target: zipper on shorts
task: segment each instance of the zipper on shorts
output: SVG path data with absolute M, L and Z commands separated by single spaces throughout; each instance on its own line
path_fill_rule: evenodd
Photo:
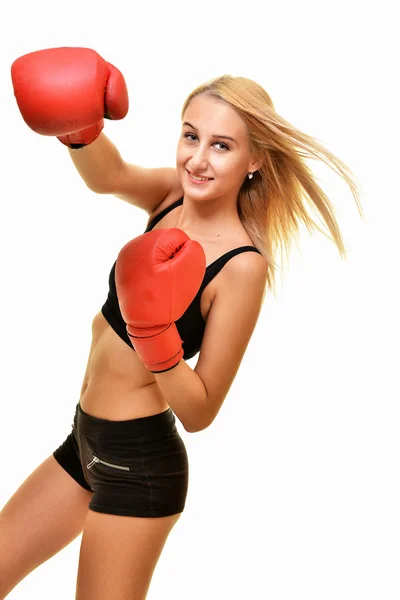
M 99 459 L 97 456 L 93 456 L 93 457 L 92 461 L 87 464 L 87 468 L 89 469 L 96 463 L 98 463 L 103 464 L 112 468 L 118 469 L 120 470 L 129 471 L 130 469 L 129 467 L 125 466 L 112 464 L 103 460 Z

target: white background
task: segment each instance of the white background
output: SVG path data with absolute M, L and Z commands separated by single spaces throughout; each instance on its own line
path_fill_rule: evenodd
M 398 600 L 400 592 L 399 567 L 399 304 L 399 151 L 398 34 L 393 3 L 323 2 L 170 2 L 141 3 L 72 1 L 61 3 L 39 0 L 26 6 L 17 2 L 2 10 L 2 50 L 0 54 L 2 122 L 0 250 L 1 272 L 1 370 L 0 505 L 4 504 L 27 475 L 62 442 L 70 430 L 90 343 L 91 320 L 106 299 L 109 270 L 122 244 L 145 230 L 147 214 L 112 197 L 95 195 L 87 189 L 75 171 L 64 146 L 53 139 L 36 135 L 24 124 L 14 99 L 10 76 L 11 62 L 24 53 L 55 46 L 92 46 L 125 74 L 132 104 L 126 120 L 107 124 L 105 130 L 128 161 L 148 166 L 174 166 L 182 102 L 196 85 L 223 73 L 251 77 L 265 87 L 282 117 L 321 141 L 350 166 L 363 187 L 364 222 L 359 216 L 349 189 L 327 166 L 314 167 L 335 206 L 349 255 L 347 261 L 341 260 L 334 244 L 320 234 L 303 232 L 276 298 L 268 296 L 242 366 L 216 421 L 205 431 L 189 435 L 177 421 L 190 458 L 190 485 L 185 513 L 172 532 L 154 574 L 148 599 L 198 600 L 203 599 L 306 600 Z M 79 539 L 24 580 L 8 598 L 72 599 L 74 595 Z

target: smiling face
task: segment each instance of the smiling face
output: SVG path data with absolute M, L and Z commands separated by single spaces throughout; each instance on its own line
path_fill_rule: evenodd
M 184 114 L 181 134 L 178 145 L 176 165 L 185 195 L 204 200 L 220 198 L 236 199 L 248 171 L 256 170 L 250 151 L 246 127 L 243 121 L 234 109 L 224 102 L 208 95 L 198 95 L 191 101 Z

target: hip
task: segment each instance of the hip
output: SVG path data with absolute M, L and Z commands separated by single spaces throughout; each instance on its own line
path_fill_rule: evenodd
M 184 478 L 186 487 L 188 472 L 188 458 L 185 445 L 176 427 L 176 418 L 170 408 L 161 413 L 146 417 L 120 421 L 111 421 L 94 417 L 86 413 L 78 403 L 76 409 L 72 433 L 74 438 L 86 481 L 95 490 L 97 482 L 104 485 L 108 483 L 122 487 L 127 484 L 148 485 L 152 488 L 156 485 L 165 486 L 165 479 L 175 481 L 180 486 Z
M 189 481 L 189 462 L 185 445 L 176 427 L 175 416 L 170 408 L 163 412 L 149 417 L 119 421 L 111 421 L 94 417 L 84 412 L 79 404 L 76 408 L 72 430 L 65 441 L 53 454 L 59 463 L 82 487 L 93 492 L 89 508 L 94 511 L 118 515 L 145 517 L 161 517 L 181 513 L 185 506 Z

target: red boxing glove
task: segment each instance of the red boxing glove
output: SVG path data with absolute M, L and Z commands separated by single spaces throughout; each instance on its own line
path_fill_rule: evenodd
M 127 325 L 127 332 L 138 355 L 147 368 L 153 372 L 162 372 L 177 366 L 183 356 L 182 342 L 175 324 L 189 306 L 199 290 L 206 271 L 206 258 L 202 247 L 198 242 L 191 240 L 181 229 L 171 228 L 151 231 L 134 239 L 124 246 L 118 256 L 115 273 L 117 294 L 122 315 Z
M 91 143 L 99 136 L 104 124 L 104 118 L 116 120 L 124 118 L 128 111 L 129 105 L 128 94 L 125 81 L 120 71 L 106 61 L 96 51 L 86 48 L 67 47 L 41 50 L 27 54 L 14 61 L 11 68 L 11 73 L 15 96 L 21 113 L 28 126 L 36 132 L 43 135 L 56 136 L 64 144 L 72 148 L 79 148 Z

